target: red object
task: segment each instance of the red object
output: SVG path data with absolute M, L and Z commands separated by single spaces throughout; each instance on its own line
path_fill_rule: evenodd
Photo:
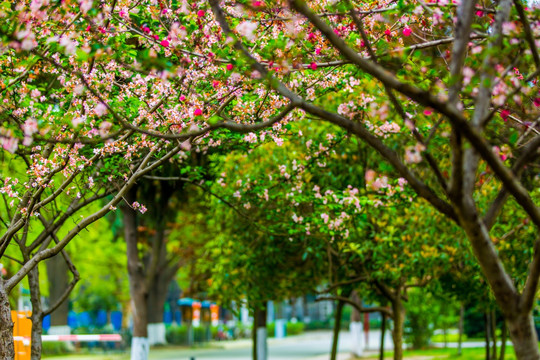
M 194 116 L 201 116 L 202 114 L 202 110 L 198 108 L 197 107 L 194 111 Z
M 369 313 L 364 313 L 364 328 L 365 340 L 365 344 L 368 344 L 369 340 L 369 332 L 370 328 L 369 319 Z
M 234 67 L 233 64 L 227 64 L 227 66 L 226 67 L 228 71 L 231 71 L 233 68 Z
M 197 16 L 200 17 L 204 17 L 205 13 L 205 12 L 204 10 L 200 10 L 197 12 Z

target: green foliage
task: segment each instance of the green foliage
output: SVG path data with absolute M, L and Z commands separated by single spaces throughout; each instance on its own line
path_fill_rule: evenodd
M 63 355 L 68 354 L 72 352 L 66 342 L 43 342 L 42 345 L 42 354 L 44 357 L 58 355 Z
M 458 314 L 458 307 L 455 302 L 448 298 L 437 298 L 427 289 L 414 289 L 408 293 L 408 300 L 406 304 L 405 338 L 407 343 L 410 343 L 414 349 L 424 348 L 428 346 L 433 335 L 434 329 L 445 329 L 456 327 L 459 320 Z

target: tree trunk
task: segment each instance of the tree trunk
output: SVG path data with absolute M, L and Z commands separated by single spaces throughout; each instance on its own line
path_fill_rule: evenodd
M 165 325 L 163 321 L 164 311 L 164 307 L 166 300 L 168 286 L 171 280 L 170 276 L 164 272 L 158 272 L 154 278 L 148 293 L 147 309 L 148 313 L 148 331 L 149 345 L 151 346 L 157 344 L 166 344 L 165 331 Z
M 507 337 L 508 333 L 507 328 L 506 321 L 503 320 L 501 335 L 501 346 L 500 351 L 499 360 L 504 360 L 505 354 Z
M 386 331 L 386 315 L 385 313 L 381 313 L 382 318 L 381 331 L 381 341 L 379 358 L 380 360 L 384 360 L 384 342 Z
M 52 304 L 62 297 L 69 284 L 68 274 L 69 270 L 65 261 L 61 254 L 54 256 L 45 262 L 46 264 L 49 288 L 49 303 Z M 69 309 L 69 301 L 64 301 L 61 305 L 50 314 L 51 318 L 51 327 L 59 327 L 59 331 L 64 332 L 66 331 Z
M 257 353 L 257 347 L 258 341 L 257 343 L 258 337 L 257 339 L 258 319 L 258 313 L 256 309 L 254 311 L 253 321 L 252 334 L 252 341 L 253 339 L 252 348 L 252 360 L 258 360 Z
M 484 315 L 485 325 L 485 358 L 486 360 L 490 360 L 490 337 L 491 339 L 490 332 L 490 313 L 485 311 Z
M 464 306 L 465 305 L 461 304 L 460 309 L 459 321 L 459 325 L 458 348 L 458 355 L 461 356 L 462 354 L 462 344 L 464 328 Z
M 403 333 L 405 313 L 401 297 L 401 291 L 396 291 L 396 295 L 392 302 L 394 328 L 392 332 L 393 339 L 394 345 L 394 360 L 402 360 L 403 356 Z
M 540 355 L 537 336 L 532 315 L 530 312 L 525 314 L 519 314 L 507 320 L 508 331 L 513 344 L 517 360 L 536 360 L 540 359 Z
M 256 333 L 257 331 L 256 338 L 256 344 L 255 342 L 256 350 L 257 360 L 267 360 L 268 356 L 267 339 L 267 305 L 265 304 L 263 308 L 256 310 L 255 315 L 257 318 L 256 325 L 257 323 Z
M 8 295 L 4 286 L 4 280 L 0 277 L 0 359 L 4 359 L 9 360 L 14 359 L 15 355 L 14 349 L 13 328 L 13 324 L 11 316 L 11 309 Z
M 309 313 L 309 309 L 307 301 L 307 296 L 303 296 L 302 299 L 302 317 L 303 315 L 302 321 L 305 323 L 309 323 L 311 319 L 310 318 Z
M 491 359 L 496 360 L 497 358 L 497 346 L 496 325 L 496 314 L 495 310 L 491 310 L 491 322 L 490 327 L 491 325 L 491 331 L 490 331 L 492 339 L 492 350 Z
M 362 319 L 362 313 L 358 311 L 356 307 L 352 307 L 351 315 L 350 320 L 350 333 L 352 338 L 352 342 L 353 346 L 352 351 L 355 356 L 363 356 L 364 347 L 362 335 L 362 326 L 363 328 Z M 351 295 L 351 300 L 358 304 L 362 304 L 362 300 L 358 295 L 357 291 L 353 291 Z
M 335 316 L 335 320 L 334 327 L 332 344 L 331 355 L 330 359 L 332 360 L 336 360 L 337 356 L 338 345 L 339 339 L 339 334 L 341 325 L 341 321 L 344 304 L 344 302 L 342 301 L 338 301 Z
M 131 305 L 133 320 L 133 334 L 131 348 L 131 360 L 148 360 L 149 349 L 147 328 L 148 324 L 147 303 L 148 291 L 146 285 L 143 266 L 139 259 L 138 248 L 137 217 L 136 212 L 129 205 L 123 205 L 122 208 L 124 229 L 127 252 L 127 263 L 131 301 Z M 126 200 L 128 204 L 132 204 L 135 200 L 136 189 L 134 186 L 126 195 Z
M 40 290 L 39 279 L 39 267 L 37 266 L 28 272 L 28 277 L 30 292 L 30 296 L 32 307 L 32 312 L 31 319 L 32 323 L 31 338 L 31 360 L 40 360 L 42 352 L 42 327 L 43 313 Z

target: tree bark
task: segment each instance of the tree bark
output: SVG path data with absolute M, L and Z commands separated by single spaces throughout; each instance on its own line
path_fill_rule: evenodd
M 462 346 L 464 327 L 464 304 L 462 303 L 460 307 L 459 323 L 459 327 L 458 332 L 459 330 L 458 341 L 458 355 L 461 356 L 462 354 Z
M 403 356 L 403 332 L 405 316 L 405 310 L 402 302 L 401 295 L 401 291 L 396 291 L 396 295 L 392 302 L 394 328 L 392 332 L 393 339 L 394 345 L 394 360 L 402 360 Z
M 65 290 L 68 286 L 69 282 L 68 275 L 69 270 L 66 263 L 61 255 L 59 254 L 46 261 L 47 274 L 49 287 L 49 303 L 52 304 L 62 297 Z M 69 311 L 69 301 L 63 301 L 61 305 L 50 314 L 51 318 L 51 326 L 67 326 L 68 315 Z
M 256 325 L 257 323 L 256 334 L 256 343 L 254 343 L 256 350 L 257 360 L 267 360 L 268 356 L 267 341 L 267 306 L 265 302 L 264 308 L 256 310 L 255 315 L 257 318 Z
M 28 272 L 28 278 L 30 290 L 30 298 L 32 306 L 32 312 L 31 319 L 32 323 L 31 338 L 31 360 L 40 360 L 42 352 L 42 334 L 43 330 L 42 327 L 43 313 L 39 281 L 39 267 L 37 266 Z
M 382 313 L 381 314 L 382 318 L 381 331 L 381 341 L 379 358 L 380 360 L 384 360 L 384 342 L 386 331 L 386 314 Z
M 489 311 L 484 313 L 485 327 L 485 358 L 486 360 L 490 360 L 491 359 L 490 348 L 490 340 L 491 336 L 490 331 L 491 333 L 490 320 L 490 315 Z
M 137 216 L 135 210 L 128 205 L 122 205 L 124 232 L 127 250 L 127 263 L 133 320 L 133 333 L 131 353 L 131 360 L 147 360 L 149 351 L 147 327 L 148 325 L 147 302 L 148 292 L 145 279 L 143 266 L 139 259 L 138 247 Z M 136 189 L 134 186 L 125 196 L 128 204 L 132 204 L 135 200 Z
M 523 314 L 519 314 L 507 320 L 507 324 L 510 337 L 513 343 L 516 356 L 517 359 L 522 360 L 536 360 L 540 359 L 540 355 L 537 336 L 532 315 L 530 312 Z
M 497 346 L 496 325 L 496 314 L 495 310 L 491 310 L 491 322 L 490 327 L 491 325 L 491 331 L 490 331 L 492 339 L 492 350 L 491 359 L 496 360 L 497 358 Z
M 256 308 L 254 311 L 253 321 L 252 334 L 252 342 L 253 340 L 252 347 L 252 360 L 258 360 L 257 353 L 257 344 L 258 336 L 257 338 L 258 320 L 258 314 Z
M 344 301 L 338 301 L 335 316 L 332 345 L 331 354 L 330 360 L 336 360 L 338 347 L 339 338 L 339 334 L 341 325 L 341 319 L 344 305 Z
M 507 337 L 508 333 L 507 328 L 506 321 L 503 320 L 501 335 L 501 346 L 500 351 L 499 360 L 504 360 L 505 354 Z
M 4 286 L 4 279 L 0 278 L 0 359 L 4 359 L 9 360 L 14 359 L 15 355 L 14 349 L 13 328 L 13 324 L 11 316 L 11 309 L 8 295 Z
M 172 277 L 169 273 L 173 271 L 161 271 L 156 273 L 149 289 L 147 301 L 148 325 L 149 345 L 160 344 L 166 344 L 165 333 L 165 325 L 163 322 L 164 310 L 167 294 L 168 286 L 172 279 L 176 273 L 176 271 L 173 272 Z

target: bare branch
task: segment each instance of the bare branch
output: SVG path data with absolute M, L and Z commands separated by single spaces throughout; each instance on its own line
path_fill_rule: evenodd
M 380 312 L 385 314 L 392 318 L 393 317 L 393 313 L 391 309 L 386 307 L 373 307 L 365 308 L 356 302 L 347 297 L 335 296 L 328 296 L 326 297 L 319 297 L 314 300 L 318 302 L 323 301 L 340 301 L 348 304 L 354 307 L 358 312 L 363 313 L 369 313 Z

